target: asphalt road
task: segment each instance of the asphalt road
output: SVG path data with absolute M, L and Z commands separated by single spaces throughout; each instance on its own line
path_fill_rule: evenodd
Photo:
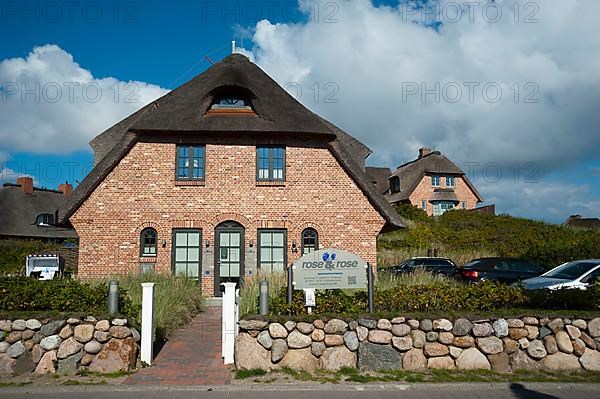
M 257 385 L 251 386 L 207 387 L 138 387 L 110 386 L 41 386 L 14 388 L 0 388 L 0 399 L 30 399 L 34 398 L 55 399 L 215 399 L 303 399 L 313 397 L 321 399 L 448 399 L 490 399 L 494 398 L 511 399 L 531 399 L 578 398 L 589 399 L 600 398 L 600 384 L 469 384 L 376 385 L 299 385 L 275 386 Z

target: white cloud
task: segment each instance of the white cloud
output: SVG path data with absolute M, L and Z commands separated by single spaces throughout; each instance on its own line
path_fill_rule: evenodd
M 285 87 L 287 82 L 295 82 L 302 87 L 302 102 L 313 110 L 340 125 L 374 149 L 374 161 L 394 166 L 402 161 L 414 158 L 418 147 L 423 145 L 437 148 L 458 162 L 468 161 L 514 163 L 537 162 L 543 174 L 584 159 L 591 159 L 600 149 L 600 72 L 600 39 L 594 19 L 600 12 L 600 3 L 594 0 L 538 1 L 539 10 L 532 18 L 539 19 L 538 23 L 522 22 L 536 9 L 526 8 L 526 2 L 497 0 L 504 14 L 498 23 L 489 23 L 482 17 L 484 1 L 474 9 L 475 21 L 470 23 L 468 9 L 458 23 L 443 23 L 440 32 L 409 20 L 419 19 L 422 14 L 408 15 L 406 6 L 376 7 L 368 0 L 339 0 L 334 23 L 324 23 L 325 9 L 320 18 L 310 17 L 306 22 L 294 24 L 273 24 L 266 20 L 256 23 L 252 49 L 257 63 Z M 423 103 L 419 95 L 410 96 L 403 102 L 403 89 L 412 82 L 432 88 L 457 82 L 463 91 L 462 100 L 456 103 L 445 101 L 443 94 L 438 104 L 430 94 Z M 502 99 L 496 103 L 485 102 L 481 88 L 488 83 L 497 83 L 503 90 Z M 324 97 L 336 90 L 323 86 L 331 81 L 340 89 L 334 96 L 338 103 L 324 103 Z M 525 86 L 532 81 L 540 90 L 535 96 L 539 103 L 524 104 L 524 97 L 534 91 L 535 86 Z M 473 103 L 469 103 L 466 82 L 479 82 Z M 515 24 L 515 14 L 509 7 L 514 4 L 520 7 L 519 22 Z M 520 102 L 514 102 L 515 89 L 518 82 Z M 456 1 L 440 0 L 443 6 Z M 488 20 L 495 14 L 488 10 Z M 315 96 L 316 87 L 320 88 L 319 96 Z
M 151 84 L 135 81 L 124 82 L 112 77 L 98 78 L 75 62 L 72 55 L 55 45 L 44 45 L 33 49 L 31 53 L 25 58 L 6 59 L 0 63 L 0 120 L 0 151 L 20 151 L 40 153 L 67 153 L 77 150 L 89 150 L 88 141 L 95 136 L 118 121 L 167 92 L 167 90 Z
M 469 9 L 463 9 L 463 16 L 458 22 L 450 23 L 451 9 L 441 19 L 443 23 L 438 31 L 421 23 L 422 13 L 407 12 L 406 2 L 395 7 L 375 6 L 368 0 L 338 0 L 334 23 L 324 23 L 324 9 L 318 19 L 313 14 L 304 22 L 293 24 L 273 24 L 265 19 L 255 25 L 252 51 L 258 64 L 285 87 L 287 82 L 294 82 L 302 88 L 301 100 L 306 106 L 346 129 L 374 150 L 370 163 L 393 167 L 416 156 L 419 146 L 430 146 L 443 152 L 461 166 L 466 162 L 498 163 L 507 175 L 515 162 L 521 168 L 531 163 L 536 164 L 538 185 L 511 182 L 508 178 L 498 185 L 482 184 L 480 190 L 488 203 L 496 202 L 501 211 L 560 222 L 576 209 L 583 214 L 598 214 L 598 195 L 592 189 L 571 184 L 555 184 L 549 175 L 597 158 L 600 147 L 600 37 L 595 19 L 600 12 L 600 2 L 592 0 L 517 2 L 510 0 L 495 0 L 503 13 L 499 22 L 491 23 L 483 17 L 484 0 L 474 10 L 474 20 L 470 22 Z M 438 102 L 429 94 L 423 103 L 421 95 L 402 97 L 412 83 L 432 89 L 438 83 L 449 90 Z M 481 88 L 488 83 L 497 84 L 504 90 L 501 100 L 495 103 L 485 101 Z M 325 96 L 335 91 L 323 85 L 332 81 L 339 90 L 334 96 L 338 103 L 324 103 Z M 461 100 L 453 104 L 452 82 L 456 82 L 464 92 Z M 473 102 L 469 102 L 469 89 L 465 82 L 478 82 Z M 539 89 L 533 97 L 538 103 L 524 103 L 525 96 L 534 92 Z M 441 9 L 450 4 L 465 3 L 452 0 L 440 0 Z M 537 19 L 538 23 L 524 23 L 526 17 Z M 519 7 L 518 21 L 515 20 L 514 4 Z M 488 20 L 494 17 L 493 10 L 488 10 Z M 515 101 L 516 86 L 520 97 Z

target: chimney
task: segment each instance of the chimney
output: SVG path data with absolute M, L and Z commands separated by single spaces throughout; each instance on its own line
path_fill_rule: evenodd
M 21 177 L 17 178 L 16 182 L 22 189 L 26 194 L 32 194 L 34 190 L 33 185 L 33 179 L 30 177 Z
M 427 155 L 431 153 L 432 152 L 431 148 L 425 147 L 423 147 L 419 149 L 419 158 L 422 158 Z
M 67 182 L 63 183 L 65 184 L 60 184 L 58 187 L 58 191 L 62 192 L 65 197 L 69 197 L 73 191 L 73 186 Z

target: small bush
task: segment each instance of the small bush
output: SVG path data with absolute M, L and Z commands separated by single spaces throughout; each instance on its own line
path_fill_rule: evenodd
M 76 312 L 95 314 L 106 314 L 108 304 L 108 284 L 97 284 L 93 285 L 70 279 L 59 279 L 43 281 L 26 277 L 0 277 L 0 310 L 9 311 L 43 311 Z M 119 298 L 121 313 L 129 317 L 138 317 L 138 311 L 129 298 L 127 291 L 121 289 Z

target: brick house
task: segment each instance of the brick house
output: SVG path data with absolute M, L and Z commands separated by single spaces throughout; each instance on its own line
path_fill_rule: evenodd
M 35 187 L 31 177 L 18 177 L 16 183 L 4 183 L 0 190 L 0 239 L 33 240 L 39 240 L 47 242 L 61 243 L 68 239 L 77 239 L 74 229 L 56 226 L 58 211 L 72 191 L 72 186 L 68 184 L 60 184 L 57 190 Z
M 384 195 L 391 204 L 397 204 L 404 203 L 419 207 L 426 211 L 428 215 L 441 215 L 446 211 L 453 208 L 473 210 L 483 199 L 475 187 L 461 169 L 449 159 L 438 151 L 432 151 L 428 148 L 421 148 L 417 159 L 401 165 L 393 172 L 387 168 L 379 168 L 371 167 L 367 168 L 367 172 L 371 179 L 371 183 L 379 193 Z
M 220 282 L 249 278 L 260 270 L 282 270 L 295 259 L 318 248 L 335 247 L 353 252 L 372 263 L 376 264 L 376 237 L 382 232 L 403 227 L 402 222 L 388 202 L 371 186 L 364 164 L 371 152 L 367 147 L 332 124 L 306 109 L 257 66 L 241 55 L 234 54 L 217 63 L 198 76 L 111 127 L 90 142 L 95 155 L 95 167 L 74 192 L 62 214 L 62 221 L 73 226 L 80 237 L 79 277 L 87 278 L 152 270 L 163 273 L 184 274 L 201 282 L 205 295 L 219 295 Z

